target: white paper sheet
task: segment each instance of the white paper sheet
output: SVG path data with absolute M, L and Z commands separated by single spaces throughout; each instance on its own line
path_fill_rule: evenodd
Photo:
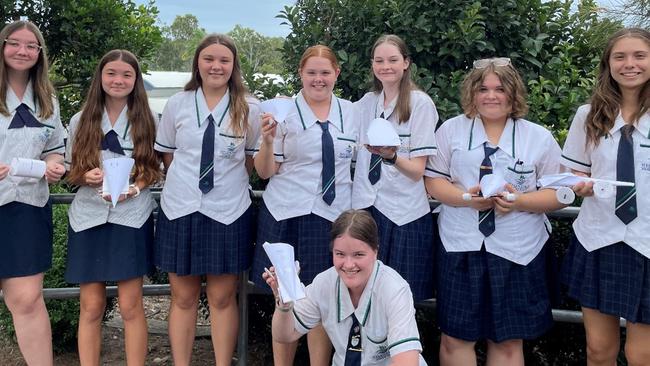
M 285 120 L 287 116 L 294 104 L 294 100 L 291 98 L 275 98 L 268 100 L 264 101 L 260 104 L 262 111 L 268 113 L 272 114 L 275 120 L 280 122 Z
M 13 158 L 11 162 L 11 166 L 9 174 L 13 176 L 25 177 L 34 178 L 41 178 L 45 175 L 46 169 L 46 164 L 44 161 L 24 158 Z
M 500 195 L 505 191 L 505 187 L 507 183 L 501 174 L 497 173 L 489 174 L 483 176 L 480 182 L 481 193 L 483 197 L 490 197 Z
M 125 157 L 119 157 L 121 158 L 116 158 L 104 160 L 103 163 L 104 177 L 102 190 L 103 194 L 110 194 L 113 207 L 115 207 L 119 199 L 120 194 L 127 194 L 129 189 L 129 177 L 134 163 L 134 159 Z
M 299 278 L 294 259 L 294 249 L 291 245 L 284 243 L 272 243 L 264 242 L 263 247 L 275 269 L 276 278 L 279 285 L 279 293 L 283 303 L 299 300 L 305 297 L 304 287 Z
M 401 141 L 399 136 L 392 125 L 388 120 L 381 118 L 376 118 L 370 122 L 367 133 L 368 141 L 368 145 L 373 146 L 401 146 Z

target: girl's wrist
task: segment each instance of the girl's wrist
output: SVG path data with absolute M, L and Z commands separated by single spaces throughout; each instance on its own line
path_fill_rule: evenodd
M 129 187 L 129 192 L 132 188 L 135 192 L 135 194 L 131 195 L 131 198 L 134 198 L 138 196 L 142 192 L 137 184 L 131 184 Z

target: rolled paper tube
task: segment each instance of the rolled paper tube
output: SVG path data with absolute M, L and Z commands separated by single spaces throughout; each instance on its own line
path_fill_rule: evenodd
M 556 190 L 556 197 L 558 201 L 559 202 L 563 204 L 572 204 L 575 199 L 575 194 L 573 190 L 571 188 L 567 187 L 562 187 Z
M 469 193 L 466 192 L 462 194 L 462 199 L 465 201 L 471 201 L 472 199 L 472 195 Z
M 514 202 L 516 199 L 516 194 L 512 193 L 507 193 L 505 196 L 506 200 L 510 202 Z
M 615 190 L 614 185 L 604 182 L 600 181 L 596 181 L 593 186 L 594 194 L 596 197 L 602 199 L 609 198 L 615 195 Z

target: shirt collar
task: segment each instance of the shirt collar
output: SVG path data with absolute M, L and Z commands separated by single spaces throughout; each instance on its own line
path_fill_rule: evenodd
M 125 105 L 118 117 L 114 125 L 112 126 L 109 118 L 108 113 L 105 108 L 102 117 L 101 127 L 104 134 L 108 133 L 110 130 L 114 130 L 122 139 L 126 139 L 126 135 L 130 126 L 128 119 L 128 106 Z
M 229 89 L 227 89 L 225 93 L 219 102 L 211 112 L 208 107 L 201 86 L 196 90 L 195 99 L 195 105 L 198 109 L 197 114 L 198 121 L 197 122 L 199 126 L 203 125 L 203 122 L 207 121 L 208 115 L 212 114 L 212 116 L 217 126 L 221 126 L 222 121 L 223 123 L 223 118 L 228 107 L 230 102 Z
M 376 102 L 375 109 L 375 118 L 379 118 L 383 112 L 384 114 L 384 119 L 388 119 L 391 116 L 395 109 L 398 97 L 396 97 L 392 100 L 390 102 L 388 106 L 384 109 L 384 101 L 385 95 L 383 89 L 379 95 Z
M 508 118 L 497 147 L 508 155 L 515 158 L 515 152 L 516 142 L 515 135 L 516 129 L 515 127 L 516 123 L 510 118 Z M 470 127 L 470 135 L 468 149 L 471 150 L 480 146 L 489 141 L 486 134 L 481 118 L 478 115 L 472 119 Z
M 650 111 L 641 116 L 637 124 L 635 124 L 635 129 L 639 131 L 641 134 L 647 138 L 650 138 Z M 627 124 L 623 118 L 620 112 L 615 120 L 614 125 L 609 132 L 612 136 L 614 134 Z
M 354 313 L 361 325 L 365 326 L 369 315 L 372 299 L 372 295 L 374 292 L 374 288 L 380 266 L 384 264 L 377 260 L 376 260 L 370 277 L 359 300 L 359 306 L 355 309 L 350 298 L 349 291 L 344 282 L 337 275 L 336 287 L 337 285 L 337 321 L 341 322 L 350 316 Z
M 7 89 L 6 104 L 9 112 L 13 112 L 21 103 L 23 103 L 28 106 L 32 113 L 35 115 L 37 114 L 32 83 L 30 79 L 24 93 L 22 101 L 18 98 L 13 90 L 10 86 Z
M 308 128 L 320 120 L 315 115 L 307 103 L 303 95 L 301 90 L 298 94 L 295 101 L 304 130 Z M 329 113 L 327 119 L 331 125 L 338 129 L 339 131 L 343 132 L 342 111 L 337 97 L 332 93 Z

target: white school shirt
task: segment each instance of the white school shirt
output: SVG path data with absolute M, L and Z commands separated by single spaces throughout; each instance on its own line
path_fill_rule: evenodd
M 32 83 L 30 80 L 26 88 L 22 101 L 17 97 L 11 87 L 7 85 L 7 93 L 5 103 L 10 115 L 6 116 L 0 113 L 0 163 L 10 165 L 13 158 L 22 158 L 42 160 L 49 154 L 64 154 L 64 140 L 67 134 L 61 123 L 58 103 L 53 97 L 54 109 L 53 114 L 45 120 L 39 117 L 40 109 L 35 99 Z M 49 198 L 49 191 L 48 184 L 45 178 L 36 179 L 9 175 L 0 181 L 0 206 L 13 202 L 19 202 L 38 207 L 44 207 Z M 14 129 L 8 129 L 18 107 L 22 102 L 29 107 L 30 113 L 45 127 L 25 127 Z
M 328 118 L 328 130 L 334 142 L 335 162 L 335 200 L 328 206 L 322 198 L 322 130 L 316 117 L 300 92 L 294 100 L 294 106 L 284 121 L 279 121 L 273 146 L 275 161 L 281 164 L 277 173 L 272 176 L 263 194 L 264 202 L 275 220 L 279 221 L 313 213 L 328 220 L 333 221 L 344 211 L 351 208 L 352 181 L 350 171 L 350 166 L 354 156 L 358 139 L 358 120 L 356 111 L 351 102 L 332 96 Z
M 430 213 L 430 208 L 422 177 L 418 181 L 414 181 L 402 173 L 394 166 L 382 164 L 380 179 L 375 185 L 371 184 L 368 178 L 371 154 L 364 146 L 368 143 L 367 133 L 370 122 L 384 114 L 384 118 L 390 121 L 400 137 L 401 144 L 397 151 L 398 157 L 406 159 L 436 154 L 435 139 L 435 127 L 438 120 L 438 115 L 434 103 L 428 95 L 420 91 L 411 91 L 410 96 L 411 115 L 409 120 L 399 125 L 396 109 L 397 97 L 384 110 L 384 91 L 378 94 L 373 92 L 368 93 L 354 105 L 359 108 L 361 121 L 360 136 L 360 146 L 357 158 L 352 197 L 352 207 L 356 209 L 365 208 L 373 205 L 384 215 L 397 225 L 404 225 Z
M 526 265 L 535 258 L 548 238 L 551 228 L 545 214 L 518 211 L 495 215 L 496 231 L 486 238 L 478 229 L 478 210 L 468 207 L 453 207 L 442 203 L 438 220 L 440 236 L 445 249 L 450 252 L 479 251 L 484 243 L 486 251 L 518 264 Z M 509 118 L 498 143 L 498 151 L 490 157 L 494 173 L 501 173 L 507 182 L 512 184 L 518 192 L 529 192 L 537 190 L 537 180 L 543 175 L 559 173 L 561 150 L 551 133 L 543 127 L 523 119 L 513 120 Z M 479 174 L 480 166 L 485 156 L 484 143 L 489 143 L 480 117 L 472 118 L 461 115 L 445 121 L 436 133 L 438 155 L 429 159 L 425 175 L 436 178 L 445 178 L 464 192 L 479 184 Z
M 615 214 L 615 194 L 607 198 L 600 198 L 593 196 L 584 198 L 579 214 L 573 225 L 576 236 L 586 250 L 592 251 L 622 241 L 649 259 L 650 256 L 650 113 L 645 113 L 636 124 L 633 134 L 634 168 L 636 185 L 637 217 L 626 226 Z M 607 137 L 601 137 L 597 147 L 586 144 L 585 121 L 591 105 L 582 105 L 578 110 L 573 120 L 565 143 L 561 163 L 569 168 L 589 174 L 594 178 L 616 180 L 616 166 L 618 146 L 621 135 L 621 129 L 626 123 L 619 113 Z
M 114 209 L 112 204 L 102 198 L 97 189 L 83 184 L 77 192 L 68 212 L 69 222 L 72 229 L 77 232 L 107 223 L 116 224 L 139 229 L 147 220 L 156 206 L 155 202 L 148 187 L 141 190 L 140 195 L 120 201 Z M 125 106 L 112 127 L 107 113 L 104 109 L 101 124 L 101 128 L 104 135 L 112 130 L 116 132 L 120 144 L 126 155 L 122 155 L 108 150 L 100 150 L 100 170 L 102 160 L 121 157 L 132 157 L 134 145 L 130 131 L 132 125 L 128 120 L 128 107 Z M 67 142 L 65 162 L 69 170 L 72 162 L 72 148 L 75 142 L 75 137 L 81 115 L 81 111 L 72 117 L 69 126 L 69 138 Z M 96 148 L 101 149 L 101 145 Z M 130 183 L 134 183 L 131 178 Z
M 164 108 L 156 139 L 155 150 L 167 153 L 173 153 L 173 160 L 168 170 L 161 198 L 161 206 L 166 216 L 171 220 L 188 215 L 197 211 L 225 225 L 229 225 L 242 215 L 251 204 L 249 193 L 249 175 L 245 166 L 245 155 L 253 155 L 260 133 L 260 123 L 261 110 L 258 101 L 250 96 L 246 98 L 249 107 L 248 130 L 236 136 L 231 127 L 230 110 L 229 104 L 230 96 L 228 90 L 212 112 L 208 108 L 201 88 L 194 91 L 186 91 L 178 93 L 170 98 Z M 209 193 L 203 194 L 199 188 L 199 174 L 203 137 L 209 114 L 214 118 L 215 128 L 214 159 L 214 187 Z
M 352 303 L 348 289 L 333 267 L 317 275 L 312 283 L 306 287 L 306 298 L 296 301 L 293 312 L 295 330 L 303 335 L 321 322 L 335 349 L 332 365 L 344 365 L 352 319 L 351 315 L 354 313 L 361 326 L 361 346 L 363 350 L 361 365 L 366 366 L 390 365 L 390 358 L 400 353 L 413 350 L 422 351 L 415 315 L 413 300 L 409 285 L 396 271 L 377 260 L 374 265 L 373 272 L 362 294 L 356 309 Z M 426 366 L 426 361 L 419 355 L 419 366 Z

